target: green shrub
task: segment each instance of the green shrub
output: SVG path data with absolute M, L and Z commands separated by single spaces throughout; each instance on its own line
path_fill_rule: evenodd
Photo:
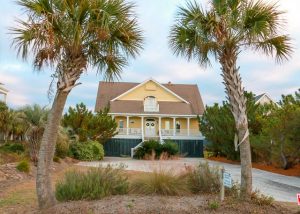
M 162 151 L 161 149 L 161 145 L 158 141 L 152 140 L 148 140 L 150 141 L 145 141 L 135 152 L 135 153 L 134 157 L 138 159 L 142 159 L 147 155 L 151 155 L 154 151 L 156 157 L 159 157 Z
M 178 144 L 175 143 L 169 140 L 165 141 L 165 143 L 161 145 L 162 149 L 161 148 L 162 152 L 164 152 L 168 153 L 169 156 L 173 156 L 178 154 L 179 152 Z
M 24 172 L 29 173 L 30 169 L 30 165 L 28 161 L 26 160 L 22 160 L 24 161 L 19 162 L 17 166 L 16 167 L 17 170 L 21 172 Z
M 88 141 L 83 143 L 79 142 L 73 143 L 70 145 L 70 152 L 75 159 L 87 161 L 100 160 L 102 160 L 104 156 L 104 150 L 102 144 L 96 141 Z
M 218 209 L 220 205 L 219 205 L 218 201 L 213 201 L 209 203 L 209 208 L 213 210 L 214 210 Z
M 58 156 L 54 156 L 53 159 L 54 162 L 59 163 L 60 163 L 60 158 Z
M 60 132 L 57 139 L 55 155 L 60 158 L 65 158 L 69 153 L 69 146 L 70 148 L 69 138 L 67 133 L 63 131 L 60 131 Z
M 112 195 L 125 194 L 128 192 L 128 188 L 129 186 L 127 178 L 124 174 L 121 166 L 115 169 L 110 166 L 104 168 L 94 168 L 90 169 L 86 172 L 77 171 L 73 170 L 66 173 L 63 179 L 56 184 L 56 190 L 55 194 L 58 201 L 63 201 L 82 200 L 84 199 L 89 200 L 93 200 L 100 199 L 104 197 Z
M 143 174 L 138 177 L 134 180 L 133 181 L 131 187 L 131 192 L 139 194 L 144 194 L 149 195 L 153 194 L 164 195 L 184 195 L 189 193 L 189 191 L 188 186 L 187 186 L 185 177 L 183 175 L 175 174 L 174 171 L 168 170 L 169 171 L 158 170 L 160 171 L 155 171 L 151 173 Z
M 193 193 L 200 193 L 198 192 L 207 193 L 215 193 L 219 191 L 220 190 L 219 173 L 218 168 L 214 167 L 210 167 L 207 162 L 205 163 L 201 163 L 194 169 L 189 170 L 187 173 L 188 186 Z
M 135 152 L 134 158 L 141 159 L 145 158 L 146 155 L 151 155 L 154 151 L 155 157 L 156 159 L 160 158 L 160 157 L 163 152 L 167 153 L 169 157 L 175 155 L 177 155 L 179 151 L 178 146 L 177 144 L 169 140 L 162 144 L 158 141 L 152 140 L 148 140 L 150 141 L 145 141 Z
M 25 148 L 23 144 L 21 143 L 17 143 L 11 142 L 13 143 L 7 143 L 2 146 L 2 149 L 5 151 L 10 152 L 17 153 L 19 154 L 24 152 L 25 150 Z

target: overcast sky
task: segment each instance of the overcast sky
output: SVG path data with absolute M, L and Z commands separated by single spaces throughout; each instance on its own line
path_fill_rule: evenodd
M 199 67 L 196 62 L 188 62 L 184 59 L 173 56 L 171 51 L 168 46 L 168 34 L 174 18 L 178 5 L 185 5 L 185 0 L 131 0 L 137 4 L 136 10 L 141 27 L 144 31 L 144 35 L 146 39 L 144 49 L 139 57 L 130 61 L 130 65 L 124 69 L 121 81 L 141 82 L 151 77 L 162 83 L 170 81 L 174 83 L 184 83 L 197 84 L 204 101 L 205 105 L 211 105 L 216 102 L 220 103 L 225 99 L 224 88 L 220 74 L 219 65 L 215 63 L 212 67 L 205 69 Z M 268 93 L 276 102 L 282 94 L 292 93 L 300 87 L 300 0 L 279 0 L 279 8 L 287 12 L 284 17 L 287 21 L 286 31 L 293 39 L 293 43 L 295 50 L 290 61 L 279 65 L 272 59 L 250 51 L 244 52 L 240 55 L 239 63 L 242 79 L 246 90 L 254 92 L 255 94 Z M 40 73 L 33 71 L 32 60 L 25 62 L 16 56 L 16 51 L 10 47 L 11 40 L 11 36 L 7 34 L 9 26 L 14 26 L 14 18 L 25 16 L 13 0 L 1 0 L 0 14 L 0 82 L 4 83 L 9 92 L 8 99 L 9 106 L 14 107 L 19 107 L 23 105 L 37 103 L 41 105 L 48 105 L 49 101 L 47 95 L 48 88 L 51 81 L 51 70 L 48 69 Z M 66 107 L 83 101 L 90 109 L 94 109 L 98 84 L 103 77 L 89 70 L 82 77 L 80 81 L 82 84 L 74 89 L 69 96 Z M 201 2 L 205 5 L 205 0 Z

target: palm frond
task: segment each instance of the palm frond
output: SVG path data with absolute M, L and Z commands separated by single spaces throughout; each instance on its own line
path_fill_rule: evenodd
M 256 43 L 252 43 L 252 47 L 253 47 L 257 50 L 261 51 L 267 55 L 270 56 L 275 57 L 276 61 L 280 63 L 281 62 L 288 59 L 291 55 L 293 51 L 292 46 L 290 41 L 291 41 L 290 37 L 287 35 L 283 35 L 279 36 L 269 37 L 264 40 L 257 41 Z

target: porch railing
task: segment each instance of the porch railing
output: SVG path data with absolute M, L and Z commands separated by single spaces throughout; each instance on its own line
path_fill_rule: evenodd
M 199 130 L 195 129 L 190 129 L 188 132 L 188 129 L 162 129 L 161 131 L 161 135 L 164 136 L 201 136 L 201 132 Z
M 126 134 L 131 135 L 141 135 L 142 133 L 140 128 L 117 128 L 117 131 L 119 135 L 128 135 Z

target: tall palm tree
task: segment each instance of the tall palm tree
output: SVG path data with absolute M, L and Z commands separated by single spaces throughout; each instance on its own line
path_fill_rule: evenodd
M 276 60 L 280 62 L 288 58 L 292 51 L 290 43 L 290 39 L 288 35 L 281 35 L 279 32 L 284 24 L 280 15 L 284 12 L 279 11 L 276 4 L 267 4 L 261 1 L 248 0 L 210 0 L 210 8 L 207 10 L 203 10 L 200 4 L 195 1 L 187 3 L 186 7 L 180 7 L 174 24 L 171 29 L 170 36 L 170 45 L 175 54 L 185 57 L 189 60 L 196 59 L 201 66 L 206 66 L 211 64 L 210 59 L 213 58 L 221 64 L 222 75 L 224 82 L 228 99 L 231 105 L 231 110 L 235 120 L 237 136 L 239 143 L 241 162 L 241 198 L 249 198 L 252 188 L 252 180 L 251 157 L 248 126 L 248 122 L 246 112 L 246 100 L 237 62 L 238 57 L 240 52 L 249 48 L 271 56 L 275 56 Z
M 17 49 L 19 55 L 26 59 L 29 54 L 34 56 L 34 64 L 37 69 L 41 69 L 45 65 L 49 65 L 56 68 L 52 75 L 56 80 L 56 93 L 43 135 L 39 154 L 36 185 L 39 205 L 42 208 L 49 207 L 55 204 L 55 198 L 52 189 L 50 175 L 50 169 L 53 159 L 58 131 L 60 121 L 67 97 L 72 89 L 79 84 L 78 81 L 81 75 L 89 67 L 95 67 L 99 72 L 103 74 L 106 80 L 112 80 L 120 77 L 122 68 L 127 64 L 128 58 L 137 56 L 142 44 L 142 35 L 137 23 L 134 11 L 134 5 L 121 0 L 17 0 L 18 4 L 25 10 L 28 16 L 26 21 L 18 20 L 19 26 L 10 30 L 14 36 L 13 44 Z

